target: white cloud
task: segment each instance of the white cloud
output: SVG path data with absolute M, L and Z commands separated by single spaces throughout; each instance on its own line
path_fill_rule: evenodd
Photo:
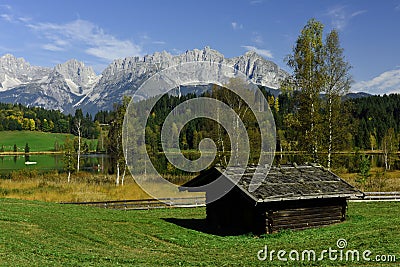
M 71 47 L 82 47 L 86 53 L 107 61 L 111 61 L 117 58 L 122 58 L 128 56 L 140 56 L 142 52 L 142 47 L 128 40 L 121 40 L 112 35 L 105 33 L 103 29 L 89 21 L 78 19 L 71 22 L 63 24 L 49 23 L 32 23 L 27 25 L 43 38 L 50 42 L 43 45 L 41 48 L 52 51 L 59 51 L 66 50 Z
M 254 46 L 250 46 L 246 45 L 247 46 L 241 46 L 244 48 L 249 51 L 253 51 L 262 56 L 269 58 L 273 58 L 273 56 L 270 50 L 260 49 Z
M 365 10 L 358 10 L 360 11 L 353 12 L 350 16 L 350 18 L 352 18 L 365 13 L 368 11 Z
M 58 46 L 52 43 L 50 43 L 42 45 L 42 48 L 46 50 L 55 52 L 60 51 L 65 51 L 65 48 L 64 48 L 60 46 Z
M 160 45 L 164 45 L 167 43 L 164 41 L 153 41 L 152 44 Z
M 12 6 L 8 5 L 0 5 L 0 10 L 2 10 L 2 13 L 0 14 L 0 18 L 7 22 L 12 23 L 25 23 L 29 21 L 30 19 L 30 18 L 22 16 L 20 16 L 13 10 Z
M 231 27 L 232 25 L 233 30 L 243 29 L 243 25 L 236 22 L 231 22 Z
M 14 20 L 12 15 L 8 14 L 0 14 L 0 17 L 4 20 L 8 22 L 13 22 Z
M 253 32 L 252 41 L 253 42 L 258 45 L 262 45 L 264 43 L 263 38 L 258 32 Z
M 360 10 L 350 13 L 347 11 L 345 6 L 338 6 L 331 8 L 327 13 L 327 15 L 331 18 L 331 22 L 332 26 L 338 30 L 343 30 L 348 24 L 351 19 L 367 12 L 366 10 Z
M 12 10 L 12 6 L 5 4 L 1 4 L 0 7 L 1 9 Z
M 31 21 L 32 19 L 29 17 L 19 17 L 18 20 L 24 23 L 27 23 Z
M 381 94 L 400 93 L 400 68 L 395 70 L 387 71 L 372 79 L 368 81 L 364 81 L 358 82 L 352 86 L 351 91 L 356 92 L 366 92 L 372 94 Z
M 257 5 L 263 3 L 263 0 L 253 0 L 249 2 L 251 3 L 249 4 L 253 5 Z

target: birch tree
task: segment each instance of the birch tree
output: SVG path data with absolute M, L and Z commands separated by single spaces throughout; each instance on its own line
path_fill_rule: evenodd
M 71 179 L 71 173 L 75 171 L 76 170 L 75 166 L 76 166 L 75 160 L 76 160 L 74 155 L 75 151 L 73 141 L 67 136 L 64 143 L 64 147 L 65 153 L 63 158 L 64 168 L 67 172 L 68 173 L 67 178 L 67 182 L 70 183 Z
M 391 167 L 391 166 L 394 156 L 398 149 L 398 140 L 393 128 L 389 128 L 384 137 L 382 140 L 382 149 L 384 157 L 385 169 L 390 171 Z
M 318 162 L 318 150 L 320 135 L 320 118 L 319 114 L 320 104 L 320 94 L 323 90 L 324 66 L 323 24 L 311 18 L 307 23 L 299 36 L 293 49 L 293 54 L 289 55 L 286 60 L 289 67 L 293 69 L 293 75 L 286 80 L 284 87 L 291 90 L 299 91 L 299 116 L 302 126 L 302 138 L 300 146 L 305 150 L 311 153 L 314 161 Z
M 76 171 L 79 172 L 80 168 L 80 163 L 81 149 L 81 145 L 82 127 L 82 120 L 81 118 L 77 118 L 75 122 L 76 131 L 78 135 L 78 140 L 77 157 L 77 164 Z
M 81 147 L 82 144 L 81 143 L 83 123 L 83 114 L 81 109 L 77 109 L 75 112 L 75 118 L 73 124 L 74 131 L 78 138 L 77 139 L 77 144 L 76 151 L 77 155 L 76 164 L 76 172 L 79 172 L 80 168 Z
M 231 78 L 228 83 L 225 87 L 214 86 L 212 94 L 217 99 L 223 102 L 233 109 L 237 115 L 234 120 L 233 125 L 234 123 L 233 131 L 232 135 L 234 140 L 231 140 L 234 147 L 230 147 L 231 150 L 235 149 L 234 153 L 235 157 L 233 160 L 235 164 L 238 164 L 239 147 L 240 139 L 239 130 L 240 120 L 245 124 L 250 122 L 246 117 L 249 113 L 249 108 L 241 97 L 235 93 L 240 91 L 242 95 L 247 95 L 247 99 L 253 99 L 254 103 L 254 93 L 247 89 L 246 90 L 247 86 L 245 82 L 239 78 Z M 221 164 L 227 165 L 227 161 L 224 153 L 226 148 L 223 139 L 222 134 L 222 130 L 219 124 L 217 130 L 218 140 L 222 153 L 222 160 Z M 217 119 L 219 122 L 220 111 L 217 107 Z
M 344 95 L 348 93 L 351 83 L 351 78 L 349 74 L 350 66 L 346 61 L 343 54 L 343 48 L 340 47 L 339 36 L 337 30 L 332 30 L 328 35 L 324 47 L 324 78 L 325 84 L 324 88 L 325 98 L 325 104 L 326 112 L 325 112 L 327 124 L 326 130 L 327 134 L 327 166 L 330 170 L 332 161 L 332 153 L 335 149 L 336 140 L 339 138 L 343 138 L 343 127 L 346 121 L 344 117 L 345 114 L 341 114 L 341 100 Z
M 313 161 L 318 162 L 318 151 L 323 150 L 327 151 L 327 167 L 331 169 L 332 161 L 332 153 L 341 146 L 345 144 L 344 132 L 347 122 L 346 118 L 347 114 L 346 108 L 343 107 L 341 98 L 349 91 L 352 79 L 349 74 L 350 66 L 346 61 L 343 54 L 343 49 L 340 45 L 338 31 L 332 30 L 323 42 L 323 24 L 311 18 L 302 30 L 293 49 L 293 54 L 288 56 L 287 61 L 288 66 L 293 69 L 293 74 L 283 82 L 282 88 L 287 91 L 297 91 L 297 97 L 299 105 L 296 116 L 301 124 L 300 131 L 301 131 L 299 148 L 312 154 Z M 325 97 L 321 97 L 323 93 Z
M 120 181 L 123 185 L 124 178 L 126 171 L 126 166 L 122 142 L 122 130 L 126 109 L 130 101 L 130 98 L 124 96 L 122 103 L 114 106 L 114 118 L 111 125 L 108 138 L 109 140 L 109 145 L 108 150 L 115 163 L 116 173 L 116 186 L 120 185 Z M 121 169 L 122 171 L 122 181 L 121 178 Z

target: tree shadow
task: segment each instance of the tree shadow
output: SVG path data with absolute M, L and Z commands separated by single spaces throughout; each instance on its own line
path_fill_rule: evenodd
M 193 219 L 173 218 L 163 218 L 164 221 L 171 223 L 184 228 L 193 230 L 209 234 L 221 236 L 235 236 L 249 234 L 247 230 L 242 228 L 224 227 L 218 227 L 209 223 L 206 219 Z

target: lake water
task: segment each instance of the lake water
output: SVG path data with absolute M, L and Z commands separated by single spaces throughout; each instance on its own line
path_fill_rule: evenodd
M 26 158 L 22 155 L 14 156 L 0 156 L 0 172 L 5 173 L 17 170 L 28 170 L 49 171 L 54 170 L 63 171 L 64 164 L 63 161 L 63 155 L 61 154 L 55 155 L 42 154 L 38 155 L 29 155 L 29 161 L 38 163 L 34 165 L 25 165 Z M 89 155 L 82 155 L 81 168 L 83 170 L 91 172 L 109 173 L 113 171 L 113 166 L 110 156 L 103 154 L 93 154 Z M 362 155 L 352 154 L 338 154 L 333 156 L 333 168 L 343 167 L 351 171 L 357 171 L 357 160 Z M 274 162 L 276 164 L 285 164 L 291 162 L 295 162 L 299 164 L 310 161 L 308 155 L 291 154 L 293 155 L 276 155 Z M 383 155 L 379 154 L 366 155 L 369 159 L 372 167 L 384 167 L 384 160 Z M 392 169 L 400 170 L 400 158 L 398 154 L 392 164 Z M 157 161 L 158 165 L 163 165 L 165 159 L 158 159 L 153 157 L 153 161 Z M 321 155 L 321 163 L 326 161 Z
M 3 173 L 20 170 L 25 170 L 52 171 L 52 170 L 63 171 L 64 167 L 63 159 L 64 155 L 60 154 L 38 154 L 34 155 L 29 155 L 29 162 L 36 162 L 36 164 L 30 165 L 25 165 L 26 159 L 24 155 L 12 156 L 0 156 L 0 172 Z M 81 170 L 92 172 L 98 172 L 107 173 L 111 167 L 111 161 L 109 156 L 104 154 L 92 154 L 88 155 L 81 155 Z

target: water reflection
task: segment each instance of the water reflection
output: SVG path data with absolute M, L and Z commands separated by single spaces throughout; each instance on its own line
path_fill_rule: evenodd
M 40 171 L 47 171 L 56 170 L 62 172 L 64 168 L 64 154 L 46 155 L 29 155 L 28 161 L 26 155 L 8 155 L 0 156 L 0 172 L 5 173 L 17 170 L 28 169 L 34 169 Z M 115 172 L 115 161 L 109 155 L 103 154 L 91 154 L 89 155 L 82 155 L 81 160 L 81 170 L 91 172 L 106 173 L 111 174 Z M 350 172 L 358 172 L 360 159 L 363 155 L 360 153 L 351 153 L 347 154 L 335 154 L 332 158 L 332 169 L 344 169 Z M 150 157 L 152 163 L 160 173 L 164 174 L 168 173 L 172 175 L 184 175 L 184 172 L 176 169 L 171 165 L 163 154 L 157 154 Z M 275 156 L 274 164 L 285 164 L 292 163 L 303 164 L 307 162 L 312 162 L 310 155 L 304 154 L 285 154 Z M 383 154 L 369 154 L 365 156 L 370 160 L 372 168 L 377 167 L 385 168 L 385 163 Z M 391 158 L 391 170 L 400 170 L 400 160 L 399 153 Z M 319 162 L 322 166 L 327 160 L 327 155 L 320 155 Z M 198 155 L 187 155 L 188 159 L 193 160 L 197 159 Z M 25 161 L 38 162 L 34 165 L 26 165 Z M 142 166 L 137 167 L 145 168 L 145 164 Z M 256 158 L 252 160 L 256 163 Z
M 13 171 L 24 170 L 50 171 L 55 170 L 62 172 L 64 168 L 64 154 L 42 154 L 38 155 L 32 154 L 27 157 L 26 155 L 8 155 L 0 156 L 0 172 L 5 173 Z M 81 170 L 90 172 L 94 172 L 109 173 L 112 168 L 112 163 L 111 159 L 108 155 L 104 154 L 92 154 L 88 155 L 81 155 Z M 36 162 L 36 164 L 29 165 L 25 162 Z
M 332 155 L 332 169 L 345 169 L 349 172 L 358 172 L 359 168 L 359 163 L 362 157 L 366 156 L 368 160 L 369 158 L 371 168 L 384 168 L 385 164 L 384 155 L 379 153 L 369 154 L 357 153 L 344 153 L 336 154 Z M 302 164 L 313 161 L 311 155 L 305 154 L 285 154 L 283 155 L 276 155 L 275 158 L 274 164 L 282 164 L 293 163 Z M 400 170 L 400 154 L 396 154 L 391 156 L 391 170 Z M 327 155 L 319 155 L 318 163 L 326 167 Z

